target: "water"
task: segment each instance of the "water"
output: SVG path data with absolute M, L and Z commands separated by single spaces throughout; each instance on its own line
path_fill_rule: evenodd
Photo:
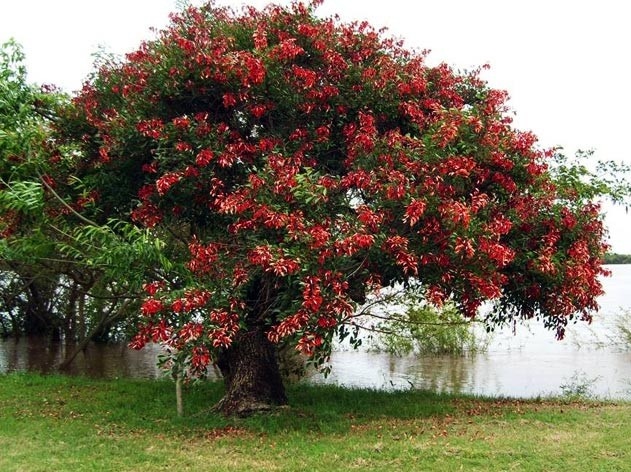
M 150 345 L 141 351 L 130 350 L 125 344 L 90 344 L 85 351 L 80 352 L 71 364 L 64 372 L 71 375 L 84 375 L 97 378 L 115 378 L 119 377 L 142 378 L 157 378 L 163 375 L 156 362 L 160 350 L 157 345 Z M 25 338 L 0 341 L 0 372 L 25 371 L 40 372 L 45 374 L 57 372 L 58 366 L 74 348 L 74 346 L 35 337 Z
M 604 280 L 606 293 L 600 300 L 602 308 L 591 326 L 581 323 L 569 327 L 566 338 L 562 341 L 556 341 L 553 334 L 534 323 L 518 327 L 515 334 L 510 330 L 497 331 L 492 338 L 487 352 L 468 356 L 427 356 L 419 358 L 413 356 L 397 357 L 382 353 L 362 352 L 335 352 L 331 359 L 332 373 L 326 378 L 316 372 L 307 379 L 314 383 L 334 383 L 348 386 L 391 389 L 412 387 L 440 391 L 498 396 L 531 397 L 561 393 L 585 386 L 596 396 L 615 399 L 631 399 L 631 352 L 614 343 L 616 321 L 625 310 L 631 311 L 631 265 L 610 266 L 614 276 Z M 156 366 L 157 347 L 149 347 L 141 351 L 131 351 L 124 346 L 92 345 L 85 352 L 78 355 L 67 373 L 109 378 L 124 377 L 157 378 L 163 375 Z M 37 339 L 0 340 L 0 372 L 31 370 L 52 373 L 65 356 L 69 348 Z
M 412 356 L 397 357 L 381 353 L 336 352 L 332 360 L 333 370 L 327 379 L 315 373 L 310 380 L 317 383 L 334 383 L 348 386 L 379 388 L 419 388 L 439 391 L 499 396 L 533 397 L 570 392 L 582 386 L 587 386 L 591 394 L 602 398 L 631 399 L 631 350 L 618 342 L 616 324 L 625 311 L 631 312 L 631 265 L 609 266 L 613 273 L 611 277 L 604 280 L 605 294 L 599 300 L 601 307 L 592 324 L 580 323 L 569 325 L 564 341 L 556 341 L 553 333 L 535 322 L 517 326 L 515 334 L 511 329 L 498 330 L 492 337 L 487 352 L 462 357 L 450 355 L 418 357 Z

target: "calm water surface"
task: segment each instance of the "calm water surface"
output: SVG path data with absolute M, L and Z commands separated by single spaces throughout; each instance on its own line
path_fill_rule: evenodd
M 334 383 L 350 386 L 392 389 L 413 387 L 441 391 L 471 393 L 495 396 L 535 397 L 540 395 L 557 394 L 580 384 L 588 384 L 592 393 L 601 397 L 631 399 L 631 351 L 625 349 L 615 342 L 615 323 L 624 311 L 631 311 L 631 265 L 609 266 L 614 275 L 604 281 L 606 293 L 600 300 L 602 308 L 591 326 L 580 324 L 570 326 L 564 341 L 556 341 L 553 334 L 534 323 L 518 327 L 515 334 L 511 330 L 497 331 L 492 338 L 487 352 L 463 357 L 457 356 L 397 357 L 382 353 L 360 352 L 335 352 L 331 358 L 332 372 L 326 379 L 316 372 L 307 379 L 314 383 Z M 103 346 L 93 345 L 75 359 L 68 373 L 110 378 L 123 377 L 156 378 L 162 375 L 156 365 L 157 347 L 149 347 L 141 351 L 132 351 L 123 346 Z M 67 347 L 40 340 L 23 338 L 18 341 L 12 340 L 0 341 L 0 372 L 32 370 L 46 373 L 53 372 L 66 355 Z
M 591 393 L 600 397 L 631 399 L 631 347 L 618 342 L 616 323 L 625 312 L 631 312 L 631 265 L 608 266 L 613 272 L 612 277 L 604 279 L 605 295 L 600 298 L 601 311 L 596 315 L 592 324 L 578 323 L 569 326 L 564 341 L 557 341 L 552 333 L 535 322 L 516 326 L 516 332 L 510 329 L 496 331 L 491 338 L 487 352 L 466 356 L 429 356 L 418 358 L 413 356 L 397 357 L 379 353 L 337 352 L 332 359 L 333 369 L 327 380 L 316 374 L 311 377 L 312 382 L 333 383 L 351 386 L 385 388 L 419 388 L 450 392 L 458 392 L 497 396 L 537 397 L 541 395 L 560 394 L 582 384 L 589 385 Z

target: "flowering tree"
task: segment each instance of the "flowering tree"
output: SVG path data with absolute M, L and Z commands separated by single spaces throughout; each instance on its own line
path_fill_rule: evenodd
M 130 345 L 139 349 L 152 340 L 168 346 L 175 367 L 192 376 L 203 374 L 212 362 L 222 370 L 227 392 L 217 408 L 228 414 L 240 414 L 287 402 L 275 358 L 275 344 L 290 342 L 316 362 L 327 358 L 336 335 L 344 336 L 366 294 L 395 283 L 406 284 L 436 306 L 450 299 L 466 317 L 475 317 L 480 304 L 493 300 L 495 308 L 486 321 L 494 323 L 537 317 L 561 339 L 569 319 L 590 320 L 602 290 L 598 278 L 605 246 L 599 208 L 571 189 L 556 186 L 547 163 L 554 153 L 536 148 L 534 135 L 512 129 L 504 93 L 488 88 L 477 72 L 457 73 L 445 65 L 427 67 L 424 54 L 409 51 L 364 23 L 346 24 L 314 16 L 315 3 L 235 12 L 209 4 L 173 15 L 170 27 L 120 61 L 105 61 L 77 97 L 59 128 L 82 147 L 77 171 L 85 185 L 91 185 L 104 214 L 128 217 L 168 240 L 173 270 L 147 282 L 142 324 Z

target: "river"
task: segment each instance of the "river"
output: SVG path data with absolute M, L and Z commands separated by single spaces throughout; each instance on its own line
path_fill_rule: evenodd
M 620 399 L 631 399 L 631 347 L 617 343 L 616 324 L 625 313 L 631 313 L 631 265 L 609 266 L 613 274 L 604 280 L 605 295 L 600 298 L 601 309 L 590 326 L 583 323 L 570 326 L 564 341 L 556 341 L 553 334 L 534 323 L 518 325 L 515 333 L 510 329 L 495 331 L 486 352 L 463 356 L 395 356 L 382 353 L 343 350 L 333 353 L 331 360 L 332 372 L 327 378 L 318 373 L 311 373 L 306 380 L 313 383 L 334 383 L 348 386 L 388 389 L 411 388 L 431 389 L 437 391 L 469 393 L 492 396 L 531 397 L 562 394 L 587 389 L 588 393 L 601 398 Z M 138 352 L 122 346 L 106 346 L 92 345 L 76 358 L 70 370 L 69 374 L 111 378 L 122 377 L 157 378 L 162 375 L 155 362 L 159 350 L 153 346 Z M 0 373 L 27 370 L 47 373 L 52 372 L 65 355 L 65 346 L 36 339 L 0 340 Z

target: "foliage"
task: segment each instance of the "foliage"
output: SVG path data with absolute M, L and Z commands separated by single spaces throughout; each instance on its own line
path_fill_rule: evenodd
M 629 164 L 610 161 L 601 161 L 593 162 L 594 151 L 578 151 L 574 156 L 568 157 L 558 149 L 552 162 L 551 171 L 554 181 L 562 196 L 567 197 L 568 203 L 573 201 L 580 202 L 590 201 L 604 197 L 614 203 L 628 205 L 631 194 L 631 182 L 627 179 L 631 168 Z
M 131 345 L 138 348 L 153 340 L 171 347 L 176 364 L 186 364 L 189 375 L 203 375 L 209 363 L 230 350 L 240 334 L 262 329 L 271 343 L 294 342 L 300 352 L 319 362 L 327 358 L 336 335 L 346 335 L 366 294 L 400 282 L 436 307 L 448 302 L 467 318 L 474 318 L 481 303 L 494 302 L 494 309 L 485 320 L 490 325 L 537 317 L 561 339 L 569 319 L 590 320 L 601 286 L 604 227 L 595 197 L 609 192 L 619 200 L 615 181 L 608 184 L 553 151 L 537 149 L 535 135 L 512 129 L 504 92 L 490 89 L 477 72 L 457 73 L 445 64 L 429 68 L 424 53 L 413 52 L 364 23 L 342 24 L 337 19 L 316 17 L 314 3 L 236 12 L 209 4 L 173 15 L 170 26 L 121 60 L 106 59 L 64 113 L 58 127 L 63 145 L 73 148 L 74 176 L 99 199 L 97 217 L 136 222 L 165 240 L 172 268 L 154 271 L 141 312 L 144 320 Z
M 585 399 L 595 398 L 592 390 L 593 386 L 599 379 L 600 377 L 590 378 L 583 372 L 574 372 L 572 376 L 566 380 L 560 387 L 563 397 L 570 400 Z
M 39 90 L 26 83 L 26 70 L 23 64 L 24 56 L 20 46 L 12 40 L 0 46 L 0 183 L 2 190 L 0 201 L 3 210 L 0 216 L 0 233 L 3 237 L 11 234 L 11 227 L 20 211 L 37 210 L 43 206 L 43 191 L 41 182 L 27 181 L 20 179 L 24 176 L 32 177 L 39 169 L 34 163 L 45 151 L 45 141 L 47 137 L 45 124 L 48 120 L 50 111 L 63 99 L 62 95 Z
M 631 310 L 626 310 L 617 318 L 615 327 L 616 331 L 614 338 L 609 340 L 612 344 L 621 346 L 622 348 L 627 350 L 631 350 Z
M 37 87 L 27 83 L 22 49 L 13 41 L 0 46 L 0 242 L 0 275 L 1 279 L 0 328 L 3 334 L 52 334 L 77 339 L 115 336 L 121 322 L 137 310 L 132 309 L 148 270 L 169 263 L 162 255 L 162 242 L 154 235 L 125 221 L 103 215 L 96 206 L 97 194 L 75 175 L 78 156 L 76 146 L 63 144 L 57 141 L 53 130 L 62 109 L 68 106 L 69 98 L 51 87 Z

